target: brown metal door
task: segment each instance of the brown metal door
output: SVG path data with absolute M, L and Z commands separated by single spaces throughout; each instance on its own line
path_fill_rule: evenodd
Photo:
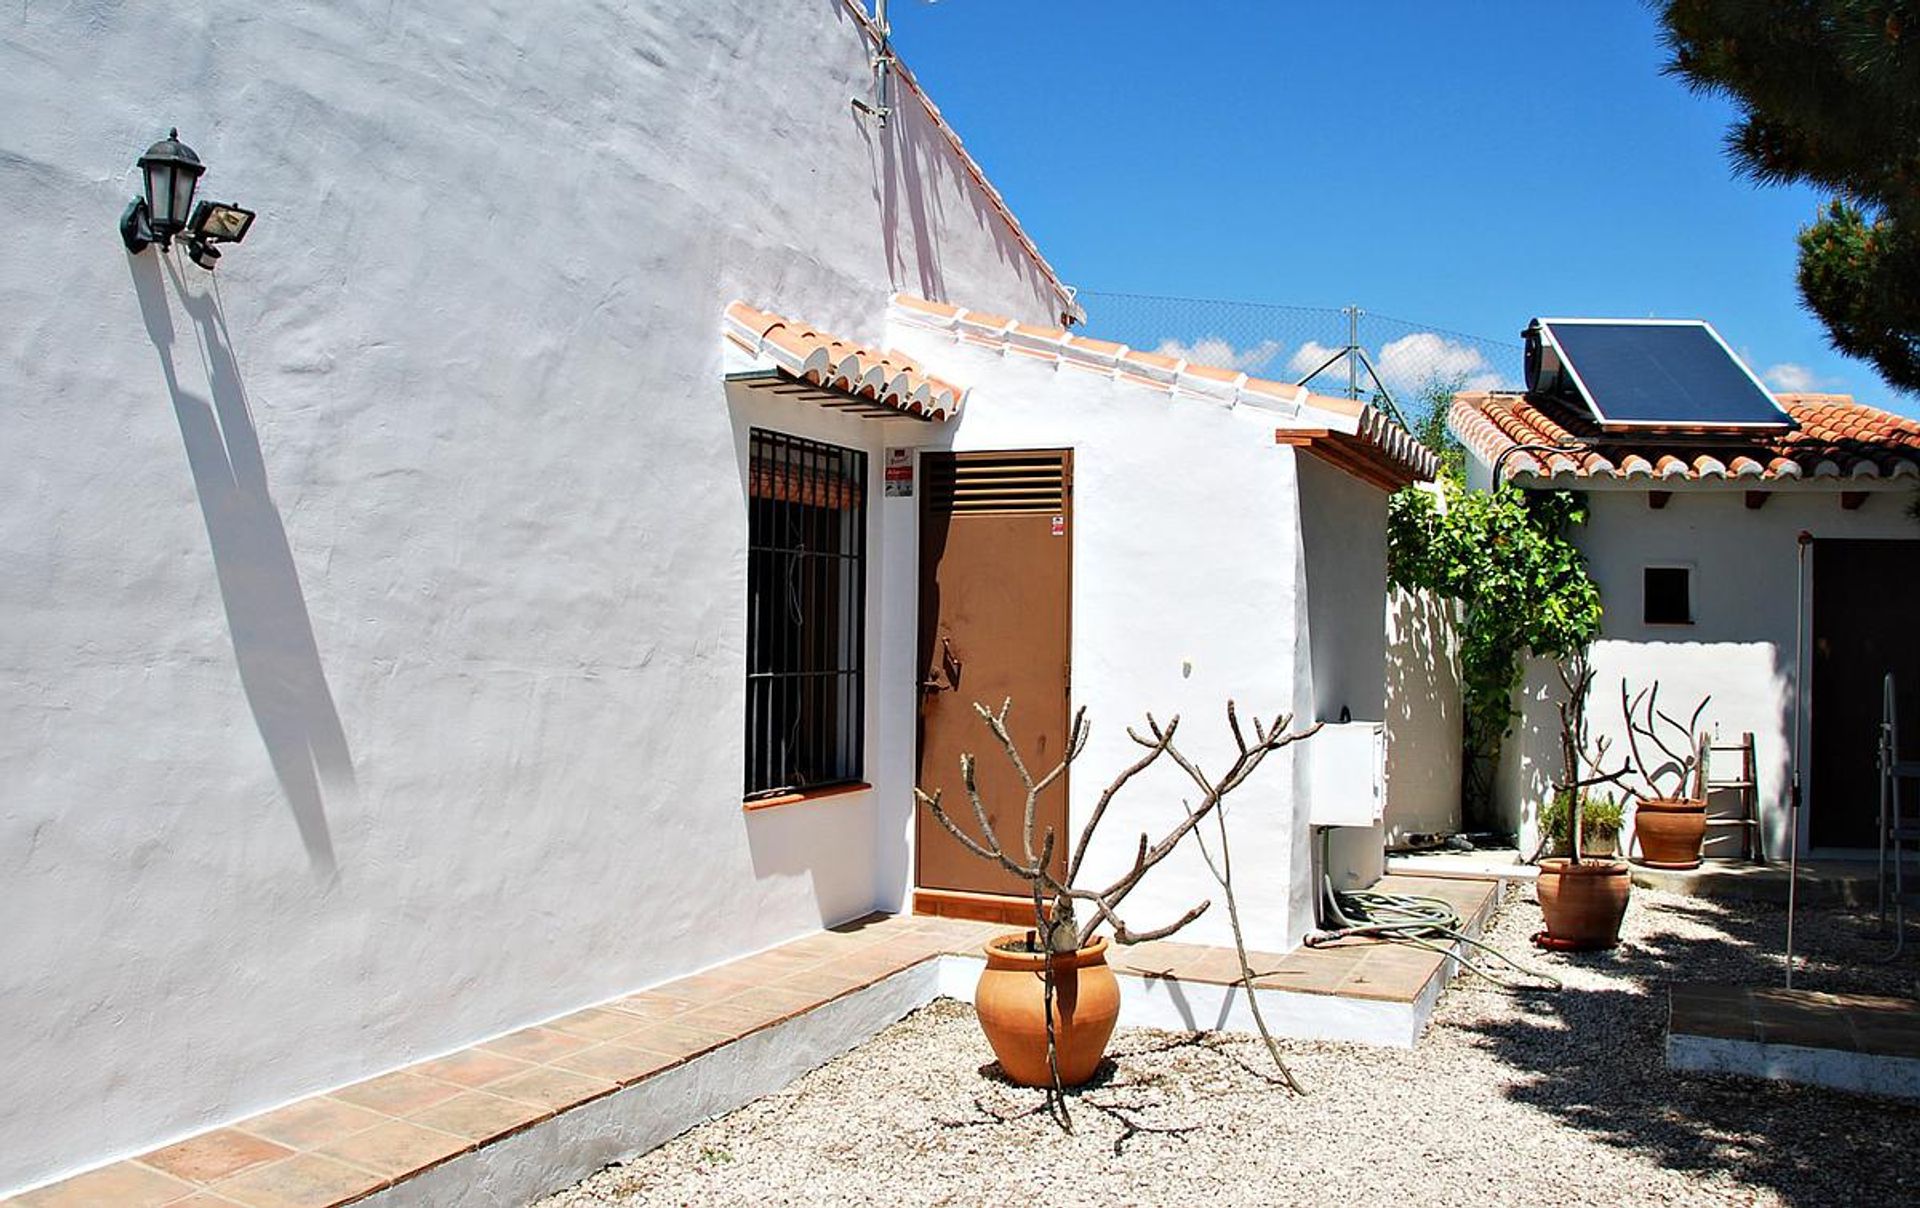
M 918 784 L 929 793 L 939 789 L 949 817 L 978 839 L 979 829 L 958 772 L 962 753 L 976 755 L 976 777 L 990 822 L 1008 852 L 1020 859 L 1024 791 L 1010 761 L 972 707 L 978 702 L 995 711 L 1011 697 L 1009 730 L 1036 780 L 1059 761 L 1069 728 L 1071 451 L 923 454 L 919 649 L 920 687 Z M 1029 894 L 1027 884 L 967 852 L 923 807 L 917 811 L 917 883 L 921 888 L 1004 894 Z M 1036 836 L 1056 830 L 1056 865 L 1063 871 L 1068 844 L 1065 776 L 1041 797 Z
M 1915 628 L 1915 601 L 1920 599 L 1920 540 L 1817 540 L 1813 548 L 1809 818 L 1811 844 L 1823 848 L 1868 848 L 1877 845 L 1879 792 L 1876 756 L 1885 674 L 1896 675 L 1902 758 L 1920 756 L 1920 631 Z

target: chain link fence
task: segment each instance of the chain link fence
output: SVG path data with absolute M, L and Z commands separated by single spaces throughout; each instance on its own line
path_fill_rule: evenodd
M 1307 383 L 1317 393 L 1363 398 L 1381 404 L 1383 390 L 1410 421 L 1432 395 L 1464 389 L 1515 388 L 1522 381 L 1523 349 L 1518 340 L 1502 341 L 1354 309 L 1318 308 L 1082 290 L 1077 296 L 1087 315 L 1084 334 L 1262 377 Z M 1345 354 L 1351 343 L 1364 351 L 1365 359 Z

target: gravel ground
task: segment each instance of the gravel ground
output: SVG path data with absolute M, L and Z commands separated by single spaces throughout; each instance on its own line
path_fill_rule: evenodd
M 1300 1099 L 1269 1083 L 1265 1052 L 1250 1038 L 1125 1029 L 1116 1035 L 1107 1072 L 1071 1097 L 1075 1134 L 1067 1137 L 1045 1116 L 1041 1094 L 1000 1081 L 969 1006 L 942 999 L 784 1090 L 538 1202 L 540 1208 L 658 1205 L 1074 1203 L 1096 1205 L 1378 1204 L 1912 1204 L 1920 1200 L 1920 1106 L 1741 1079 L 1670 1075 L 1663 1066 L 1665 983 L 1675 979 L 1779 983 L 1783 910 L 1765 905 L 1719 903 L 1635 889 L 1621 948 L 1607 954 L 1542 954 L 1526 942 L 1541 923 L 1529 889 L 1511 894 L 1489 937 L 1502 950 L 1565 980 L 1561 993 L 1509 994 L 1471 976 L 1455 983 L 1414 1052 L 1292 1041 L 1284 1051 L 1311 1094 Z M 1920 995 L 1920 959 L 1893 966 L 1858 963 L 1881 949 L 1870 919 L 1803 909 L 1795 945 L 1811 959 L 1795 983 L 1808 988 Z

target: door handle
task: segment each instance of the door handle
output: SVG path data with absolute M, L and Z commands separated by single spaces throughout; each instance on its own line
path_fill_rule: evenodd
M 941 641 L 941 666 L 921 681 L 920 687 L 923 692 L 931 693 L 957 690 L 964 664 L 953 654 L 949 638 L 943 637 Z M 935 675 L 942 672 L 947 676 L 945 682 L 941 682 Z

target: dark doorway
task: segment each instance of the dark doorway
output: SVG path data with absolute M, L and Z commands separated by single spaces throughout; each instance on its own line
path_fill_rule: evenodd
M 1876 846 L 1879 797 L 1876 746 L 1882 711 L 1883 679 L 1890 671 L 1897 678 L 1901 749 L 1907 759 L 1920 755 L 1920 540 L 1818 540 L 1813 545 L 1810 691 L 1810 841 L 1815 848 L 1867 848 Z

